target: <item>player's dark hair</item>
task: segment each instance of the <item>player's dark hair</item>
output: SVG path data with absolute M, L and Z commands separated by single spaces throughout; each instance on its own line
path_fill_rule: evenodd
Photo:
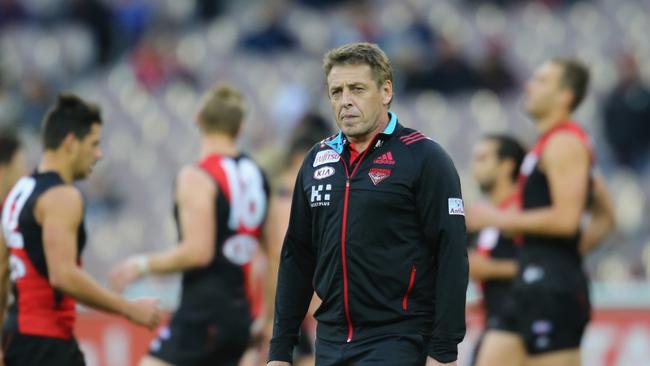
M 62 93 L 58 95 L 56 103 L 48 110 L 43 121 L 42 128 L 42 141 L 45 150 L 54 150 L 58 148 L 69 133 L 74 134 L 76 138 L 80 140 L 86 137 L 90 132 L 93 125 L 102 123 L 101 112 L 98 106 L 91 103 L 86 102 L 76 95 L 68 93 Z
M 514 163 L 513 169 L 511 173 L 512 180 L 515 181 L 518 179 L 520 167 L 526 155 L 526 151 L 523 145 L 513 137 L 505 134 L 489 134 L 484 136 L 484 139 L 496 142 L 498 146 L 497 149 L 497 158 L 501 161 L 508 159 L 511 159 Z
M 21 144 L 16 134 L 13 130 L 2 130 L 0 133 L 0 165 L 5 165 L 10 163 L 16 153 L 20 148 Z
M 562 85 L 572 91 L 573 95 L 573 99 L 571 103 L 571 111 L 574 111 L 581 103 L 584 99 L 588 88 L 590 77 L 589 71 L 585 64 L 578 60 L 566 58 L 556 58 L 551 61 L 563 68 Z

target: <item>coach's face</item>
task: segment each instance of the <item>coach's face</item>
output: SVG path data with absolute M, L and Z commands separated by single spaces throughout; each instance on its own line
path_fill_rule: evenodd
M 387 80 L 380 87 L 373 77 L 370 66 L 366 64 L 354 64 L 352 65 L 337 65 L 332 68 L 327 78 L 328 93 L 335 116 L 337 125 L 347 137 L 353 140 L 363 140 L 376 133 L 382 116 L 387 114 L 389 104 L 392 98 L 392 82 Z
M 552 62 L 547 62 L 538 68 L 526 86 L 525 107 L 526 112 L 533 118 L 538 119 L 544 116 L 563 102 L 564 95 L 561 80 L 563 71 L 561 66 Z
M 77 140 L 77 155 L 74 172 L 74 179 L 82 179 L 88 176 L 91 172 L 95 164 L 102 158 L 103 154 L 100 146 L 101 132 L 101 126 L 98 122 L 91 126 L 91 130 L 84 138 Z

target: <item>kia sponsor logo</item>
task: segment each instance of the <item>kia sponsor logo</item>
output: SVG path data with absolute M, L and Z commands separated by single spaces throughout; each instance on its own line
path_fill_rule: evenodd
M 329 166 L 325 166 L 318 169 L 314 172 L 314 178 L 320 180 L 320 179 L 324 179 L 333 175 L 334 175 L 335 171 L 334 167 Z

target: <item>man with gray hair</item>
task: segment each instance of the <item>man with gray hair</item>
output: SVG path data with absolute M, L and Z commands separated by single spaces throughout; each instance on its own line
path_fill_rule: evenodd
M 323 302 L 315 314 L 317 321 L 316 365 L 394 365 L 407 366 L 456 365 L 457 347 L 465 335 L 465 297 L 468 273 L 464 211 L 458 174 L 450 158 L 439 145 L 419 132 L 401 125 L 395 113 L 389 111 L 393 95 L 391 65 L 384 52 L 374 44 L 356 43 L 330 50 L 323 59 L 329 97 L 340 132 L 316 144 L 307 155 L 297 176 L 289 225 L 282 251 L 276 297 L 274 329 L 269 358 L 269 366 L 290 366 L 300 326 L 314 291 Z

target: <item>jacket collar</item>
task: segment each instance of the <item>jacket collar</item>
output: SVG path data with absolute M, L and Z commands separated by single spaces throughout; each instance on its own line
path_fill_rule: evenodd
M 335 150 L 338 154 L 342 154 L 345 146 L 349 142 L 345 136 L 342 131 L 340 131 L 335 137 L 330 140 L 325 142 L 331 149 Z M 390 119 L 386 127 L 379 135 L 388 136 L 392 135 L 395 131 L 397 127 L 398 123 L 397 115 L 393 112 L 388 112 Z

